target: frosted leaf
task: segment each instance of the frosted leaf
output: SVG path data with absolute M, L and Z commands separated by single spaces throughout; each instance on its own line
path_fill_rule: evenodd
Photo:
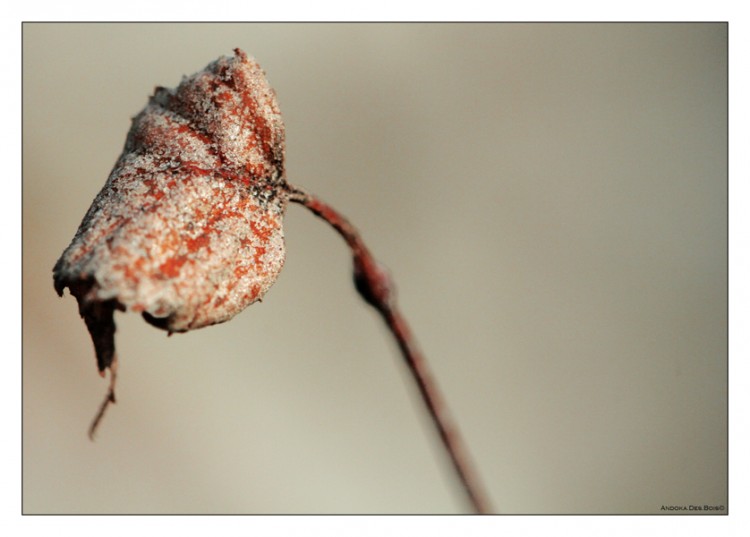
M 275 281 L 283 265 L 285 254 L 282 221 L 289 197 L 284 168 L 284 127 L 275 95 L 256 61 L 237 48 L 233 57 L 221 57 L 196 74 L 184 78 L 176 89 L 157 88 L 146 107 L 134 118 L 121 156 L 84 218 L 74 238 L 54 267 L 54 284 L 59 295 L 67 286 L 79 302 L 79 310 L 94 340 L 99 368 L 103 373 L 114 361 L 114 309 L 140 312 L 149 323 L 172 332 L 182 332 L 226 321 L 262 297 Z

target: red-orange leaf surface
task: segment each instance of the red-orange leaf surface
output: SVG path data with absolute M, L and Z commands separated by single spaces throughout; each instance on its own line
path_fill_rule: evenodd
M 233 57 L 222 57 L 180 83 L 176 89 L 157 88 L 145 109 L 134 118 L 122 155 L 85 216 L 73 240 L 54 267 L 54 286 L 60 295 L 67 286 L 74 295 L 94 341 L 100 372 L 111 366 L 114 358 L 114 309 L 140 311 L 149 322 L 171 332 L 181 332 L 226 321 L 263 296 L 276 279 L 286 256 L 281 222 L 289 198 L 284 169 L 284 128 L 275 95 L 258 64 L 237 48 Z

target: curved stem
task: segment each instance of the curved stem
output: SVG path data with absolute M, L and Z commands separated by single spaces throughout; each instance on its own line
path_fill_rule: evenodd
M 490 513 L 491 509 L 477 476 L 473 470 L 459 433 L 449 418 L 447 408 L 431 375 L 425 359 L 419 350 L 406 322 L 396 304 L 394 286 L 389 275 L 379 264 L 368 250 L 355 227 L 343 216 L 330 206 L 316 197 L 295 187 L 291 187 L 290 200 L 303 205 L 332 226 L 344 239 L 352 252 L 354 265 L 354 279 L 356 287 L 363 299 L 378 310 L 397 342 L 404 359 L 418 386 L 420 393 L 470 503 L 475 512 L 483 514 Z

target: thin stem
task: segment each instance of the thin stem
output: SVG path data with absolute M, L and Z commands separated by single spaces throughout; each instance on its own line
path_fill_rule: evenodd
M 97 429 L 110 403 L 116 403 L 115 392 L 115 387 L 117 375 L 117 368 L 118 362 L 115 354 L 112 358 L 111 364 L 108 366 L 110 373 L 110 384 L 106 394 L 89 428 L 89 438 L 93 441 Z M 106 375 L 103 369 L 100 373 L 103 378 Z
M 344 239 L 352 252 L 354 264 L 354 275 L 355 285 L 363 299 L 378 310 L 397 342 L 404 359 L 418 386 L 420 393 L 470 503 L 475 512 L 482 514 L 490 513 L 491 509 L 477 475 L 473 470 L 459 433 L 451 421 L 446 406 L 434 381 L 424 358 L 418 348 L 405 319 L 401 314 L 396 304 L 394 286 L 390 277 L 368 250 L 355 227 L 343 216 L 330 206 L 313 195 L 292 186 L 290 200 L 303 205 L 332 226 Z

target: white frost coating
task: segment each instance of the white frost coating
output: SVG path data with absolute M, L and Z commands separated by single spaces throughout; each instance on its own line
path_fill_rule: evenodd
M 121 307 L 149 314 L 151 322 L 170 331 L 184 331 L 228 320 L 250 304 L 261 298 L 273 283 L 283 265 L 285 253 L 282 220 L 288 198 L 284 169 L 284 128 L 274 93 L 256 62 L 237 49 L 234 58 L 222 57 L 194 76 L 188 77 L 174 90 L 160 88 L 133 122 L 122 154 L 101 192 L 97 195 L 72 242 L 54 268 L 55 284 L 59 292 L 68 286 L 80 302 L 82 314 L 96 303 L 113 300 Z

